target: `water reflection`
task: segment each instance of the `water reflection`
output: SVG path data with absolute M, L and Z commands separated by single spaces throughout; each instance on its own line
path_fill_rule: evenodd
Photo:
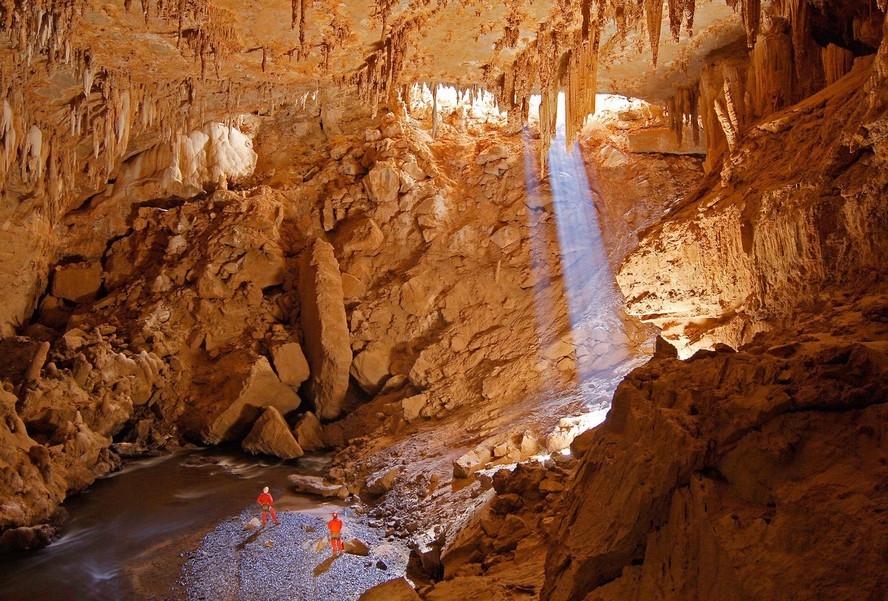
M 161 556 L 172 557 L 194 545 L 187 537 L 200 533 L 253 504 L 263 486 L 269 486 L 278 511 L 326 512 L 326 505 L 312 498 L 290 493 L 286 478 L 290 473 L 318 473 L 329 461 L 329 456 L 304 457 L 296 463 L 269 462 L 237 454 L 203 450 L 131 462 L 118 473 L 101 480 L 64 505 L 71 515 L 59 539 L 47 548 L 26 555 L 3 558 L 0 568 L 0 599 L 11 601 L 109 599 L 134 598 L 133 578 Z

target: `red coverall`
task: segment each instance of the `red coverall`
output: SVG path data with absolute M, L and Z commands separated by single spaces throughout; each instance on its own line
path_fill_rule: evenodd
M 279 524 L 276 514 L 272 506 L 273 504 L 273 497 L 268 493 L 261 493 L 257 499 L 257 503 L 262 506 L 262 512 L 261 517 L 263 526 L 265 526 L 267 521 L 266 512 L 270 512 L 272 518 L 275 524 Z
M 331 545 L 334 555 L 338 553 L 342 553 L 344 550 L 340 535 L 343 523 L 337 516 L 328 522 L 328 528 L 330 532 L 330 539 Z

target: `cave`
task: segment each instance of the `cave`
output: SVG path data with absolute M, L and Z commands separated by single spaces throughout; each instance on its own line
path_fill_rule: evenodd
M 888 592 L 888 6 L 887 0 L 506 0 L 139 0 L 0 0 L 0 599 L 257 599 L 639 601 L 882 600 Z

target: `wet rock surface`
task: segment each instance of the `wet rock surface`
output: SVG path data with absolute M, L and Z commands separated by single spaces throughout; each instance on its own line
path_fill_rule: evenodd
M 343 541 L 357 538 L 369 547 L 367 555 L 349 553 L 348 544 L 344 554 L 334 558 L 327 540 L 326 515 L 309 515 L 296 512 L 278 512 L 280 524 L 253 531 L 243 527 L 256 513 L 246 511 L 220 525 L 206 535 L 183 568 L 180 584 L 184 591 L 184 598 L 190 601 L 220 599 L 243 600 L 261 598 L 272 600 L 313 599 L 331 598 L 356 601 L 366 590 L 405 574 L 408 551 L 401 543 L 388 541 L 378 529 L 370 528 L 361 520 L 349 515 L 344 516 Z M 381 561 L 385 569 L 378 566 Z

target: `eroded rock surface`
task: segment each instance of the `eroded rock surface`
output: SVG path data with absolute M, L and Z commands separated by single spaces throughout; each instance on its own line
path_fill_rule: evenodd
M 738 353 L 726 346 L 699 352 L 685 362 L 663 355 L 631 373 L 618 388 L 607 421 L 592 433 L 578 474 L 567 495 L 569 506 L 547 559 L 545 599 L 679 599 L 717 596 L 727 599 L 817 599 L 827 595 L 845 598 L 886 587 L 886 575 L 877 566 L 888 549 L 888 534 L 880 509 L 888 500 L 882 483 L 888 474 L 884 445 L 888 373 L 888 327 L 881 316 L 888 307 L 888 296 L 871 296 L 832 309 L 802 325 L 808 334 L 786 343 L 787 330 L 760 337 Z

